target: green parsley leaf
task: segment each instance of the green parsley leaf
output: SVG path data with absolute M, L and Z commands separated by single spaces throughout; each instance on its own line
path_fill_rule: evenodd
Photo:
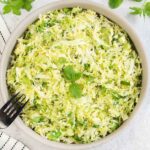
M 23 7 L 24 1 L 22 0 L 11 0 L 7 2 L 9 3 L 9 4 L 12 8 L 13 9 L 21 9 Z
M 3 13 L 6 14 L 10 12 L 11 12 L 11 7 L 9 5 L 5 5 L 3 8 Z
M 12 12 L 17 15 L 20 15 L 21 14 L 20 10 L 23 5 L 23 0 L 14 0 L 16 1 L 12 0 L 8 0 L 10 1 L 2 1 L 0 2 L 4 3 L 5 7 L 4 5 L 3 12 L 5 14 L 11 12 Z
M 109 0 L 109 6 L 113 9 L 117 8 L 118 7 L 123 3 L 123 0 Z
M 80 85 L 76 83 L 72 83 L 69 88 L 69 91 L 74 98 L 80 98 L 82 95 L 82 91 Z
M 4 4 L 3 11 L 4 14 L 12 12 L 17 15 L 20 15 L 21 13 L 21 9 L 26 9 L 28 12 L 32 7 L 31 3 L 35 0 L 2 0 L 4 1 L 0 0 L 0 2 Z
M 143 9 L 144 16 L 150 16 L 150 2 L 146 2 L 144 5 L 144 11 Z
M 145 17 L 146 16 L 150 16 L 150 2 L 145 2 L 142 7 L 131 7 L 129 8 L 133 11 L 129 13 L 135 15 L 141 15 L 139 16 L 143 15 Z
M 76 72 L 73 68 L 72 66 L 68 66 L 63 69 L 64 76 L 66 79 L 71 81 L 74 82 L 79 79 L 80 79 L 81 75 L 83 75 L 79 72 Z
M 25 9 L 28 11 L 30 11 L 32 7 L 32 5 L 31 4 L 25 3 L 23 7 Z
M 143 11 L 141 8 L 137 7 L 131 7 L 129 8 L 133 11 L 130 12 L 130 14 L 135 15 L 142 15 Z
M 21 13 L 20 9 L 14 8 L 12 8 L 12 12 L 17 15 L 21 15 Z
M 35 0 L 24 0 L 23 8 L 27 10 L 27 11 L 31 10 L 32 6 L 31 3 Z

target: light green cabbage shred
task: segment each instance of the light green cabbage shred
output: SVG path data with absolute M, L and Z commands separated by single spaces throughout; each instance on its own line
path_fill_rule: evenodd
M 28 29 L 22 37 L 18 39 L 18 42 L 12 56 L 10 67 L 7 72 L 7 82 L 11 93 L 22 92 L 30 101 L 24 110 L 21 116 L 25 124 L 34 130 L 34 131 L 50 140 L 67 143 L 89 143 L 102 138 L 116 130 L 130 115 L 135 106 L 138 101 L 141 89 L 142 71 L 140 59 L 133 45 L 126 32 L 120 27 L 105 17 L 91 10 L 87 10 L 77 7 L 73 8 L 66 8 L 53 11 L 39 17 L 37 21 L 29 26 Z M 82 94 L 81 98 L 73 98 L 69 91 L 70 82 L 64 78 L 62 72 L 63 68 L 70 65 L 77 71 L 82 73 L 82 77 L 75 82 L 81 86 Z

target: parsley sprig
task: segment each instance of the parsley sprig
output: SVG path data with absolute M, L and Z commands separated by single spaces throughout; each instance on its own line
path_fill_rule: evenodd
M 12 12 L 12 13 L 17 15 L 21 15 L 21 9 L 26 9 L 24 10 L 30 11 L 32 7 L 32 2 L 35 0 L 0 0 L 1 3 L 4 4 L 3 11 L 4 15 L 5 14 Z
M 143 4 L 139 7 L 130 7 L 131 12 L 130 13 L 130 14 L 135 15 L 145 16 L 143 17 L 147 16 L 150 17 L 150 2 L 148 1 L 147 1 L 143 2 Z M 121 7 L 121 3 L 122 4 L 124 0 L 108 0 L 110 8 L 114 9 L 119 7 L 120 5 Z M 144 0 L 133 0 L 133 1 L 137 2 L 141 2 Z
M 147 3 L 144 3 L 142 7 L 131 7 L 129 8 L 133 11 L 130 12 L 130 14 L 135 15 L 145 16 L 143 17 L 148 16 L 150 17 L 150 2 L 145 2 Z
M 72 66 L 66 66 L 63 70 L 63 75 L 65 79 L 71 82 L 70 86 L 69 87 L 69 91 L 71 95 L 75 98 L 80 98 L 82 96 L 82 92 L 81 85 L 80 85 L 77 83 L 75 82 L 81 78 L 82 74 L 81 72 L 76 72 L 73 68 Z

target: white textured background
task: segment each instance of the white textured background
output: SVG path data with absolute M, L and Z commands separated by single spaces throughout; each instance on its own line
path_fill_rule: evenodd
M 97 147 L 95 147 L 89 150 L 150 150 L 150 93 L 147 98 L 145 100 L 140 110 L 137 114 L 133 121 L 130 124 L 120 135 L 108 142 Z M 145 18 L 145 19 L 137 16 L 133 16 L 128 14 L 129 10 L 129 6 L 138 5 L 140 4 L 134 2 L 131 0 L 125 0 L 124 4 L 119 8 L 113 11 L 122 16 L 124 18 L 133 26 L 144 45 L 145 49 L 146 49 L 148 58 L 150 59 L 150 18 Z M 23 19 L 25 18 L 28 13 L 29 12 L 23 11 L 21 16 L 16 16 L 12 14 L 3 15 L 1 16 L 0 14 L 0 30 L 3 36 L 3 39 L 0 35 L 0 56 L 1 54 L 5 43 L 4 40 L 7 41 L 11 33 L 19 22 Z M 20 140 L 24 143 L 32 150 L 56 150 L 56 149 L 44 146 L 44 145 L 34 140 L 30 137 L 25 134 L 24 132 L 17 129 L 15 125 L 11 125 L 8 129 L 4 130 L 4 132 Z M 33 5 L 34 10 L 52 1 L 53 0 L 36 0 Z M 107 6 L 107 0 L 92 0 L 100 3 L 98 4 L 103 4 Z M 7 25 L 8 29 L 8 31 L 6 27 L 3 23 Z M 2 7 L 0 5 L 0 12 Z

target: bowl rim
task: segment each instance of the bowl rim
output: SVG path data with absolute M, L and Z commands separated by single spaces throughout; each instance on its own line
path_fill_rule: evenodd
M 49 146 L 50 146 L 61 149 L 65 149 L 65 150 L 69 149 L 73 150 L 74 149 L 83 149 L 96 146 L 101 144 L 111 139 L 120 133 L 133 119 L 137 113 L 143 102 L 144 98 L 147 94 L 148 84 L 148 61 L 144 47 L 141 41 L 131 25 L 122 17 L 111 10 L 105 6 L 99 3 L 93 1 L 87 0 L 70 0 L 72 1 L 64 0 L 62 1 L 60 0 L 52 2 L 51 2 L 46 5 L 39 8 L 27 15 L 25 19 L 20 22 L 20 23 L 12 33 L 7 42 L 4 49 L 1 60 L 0 65 L 0 95 L 3 102 L 6 102 L 9 97 L 6 82 L 6 70 L 10 56 L 11 53 L 16 43 L 16 39 L 22 35 L 28 26 L 30 24 L 31 24 L 38 18 L 39 14 L 43 14 L 51 10 L 60 9 L 66 7 L 73 7 L 78 6 L 84 8 L 93 10 L 105 16 L 114 22 L 122 27 L 129 35 L 129 36 L 133 42 L 137 50 L 142 62 L 143 72 L 142 89 L 138 104 L 137 104 L 128 120 L 123 123 L 119 128 L 112 133 L 101 139 L 97 141 L 91 143 L 85 144 L 68 144 L 55 142 L 47 140 L 46 138 L 39 135 L 31 129 L 24 124 L 22 120 L 21 120 L 19 116 L 15 121 L 15 124 L 28 135 L 38 141 Z

